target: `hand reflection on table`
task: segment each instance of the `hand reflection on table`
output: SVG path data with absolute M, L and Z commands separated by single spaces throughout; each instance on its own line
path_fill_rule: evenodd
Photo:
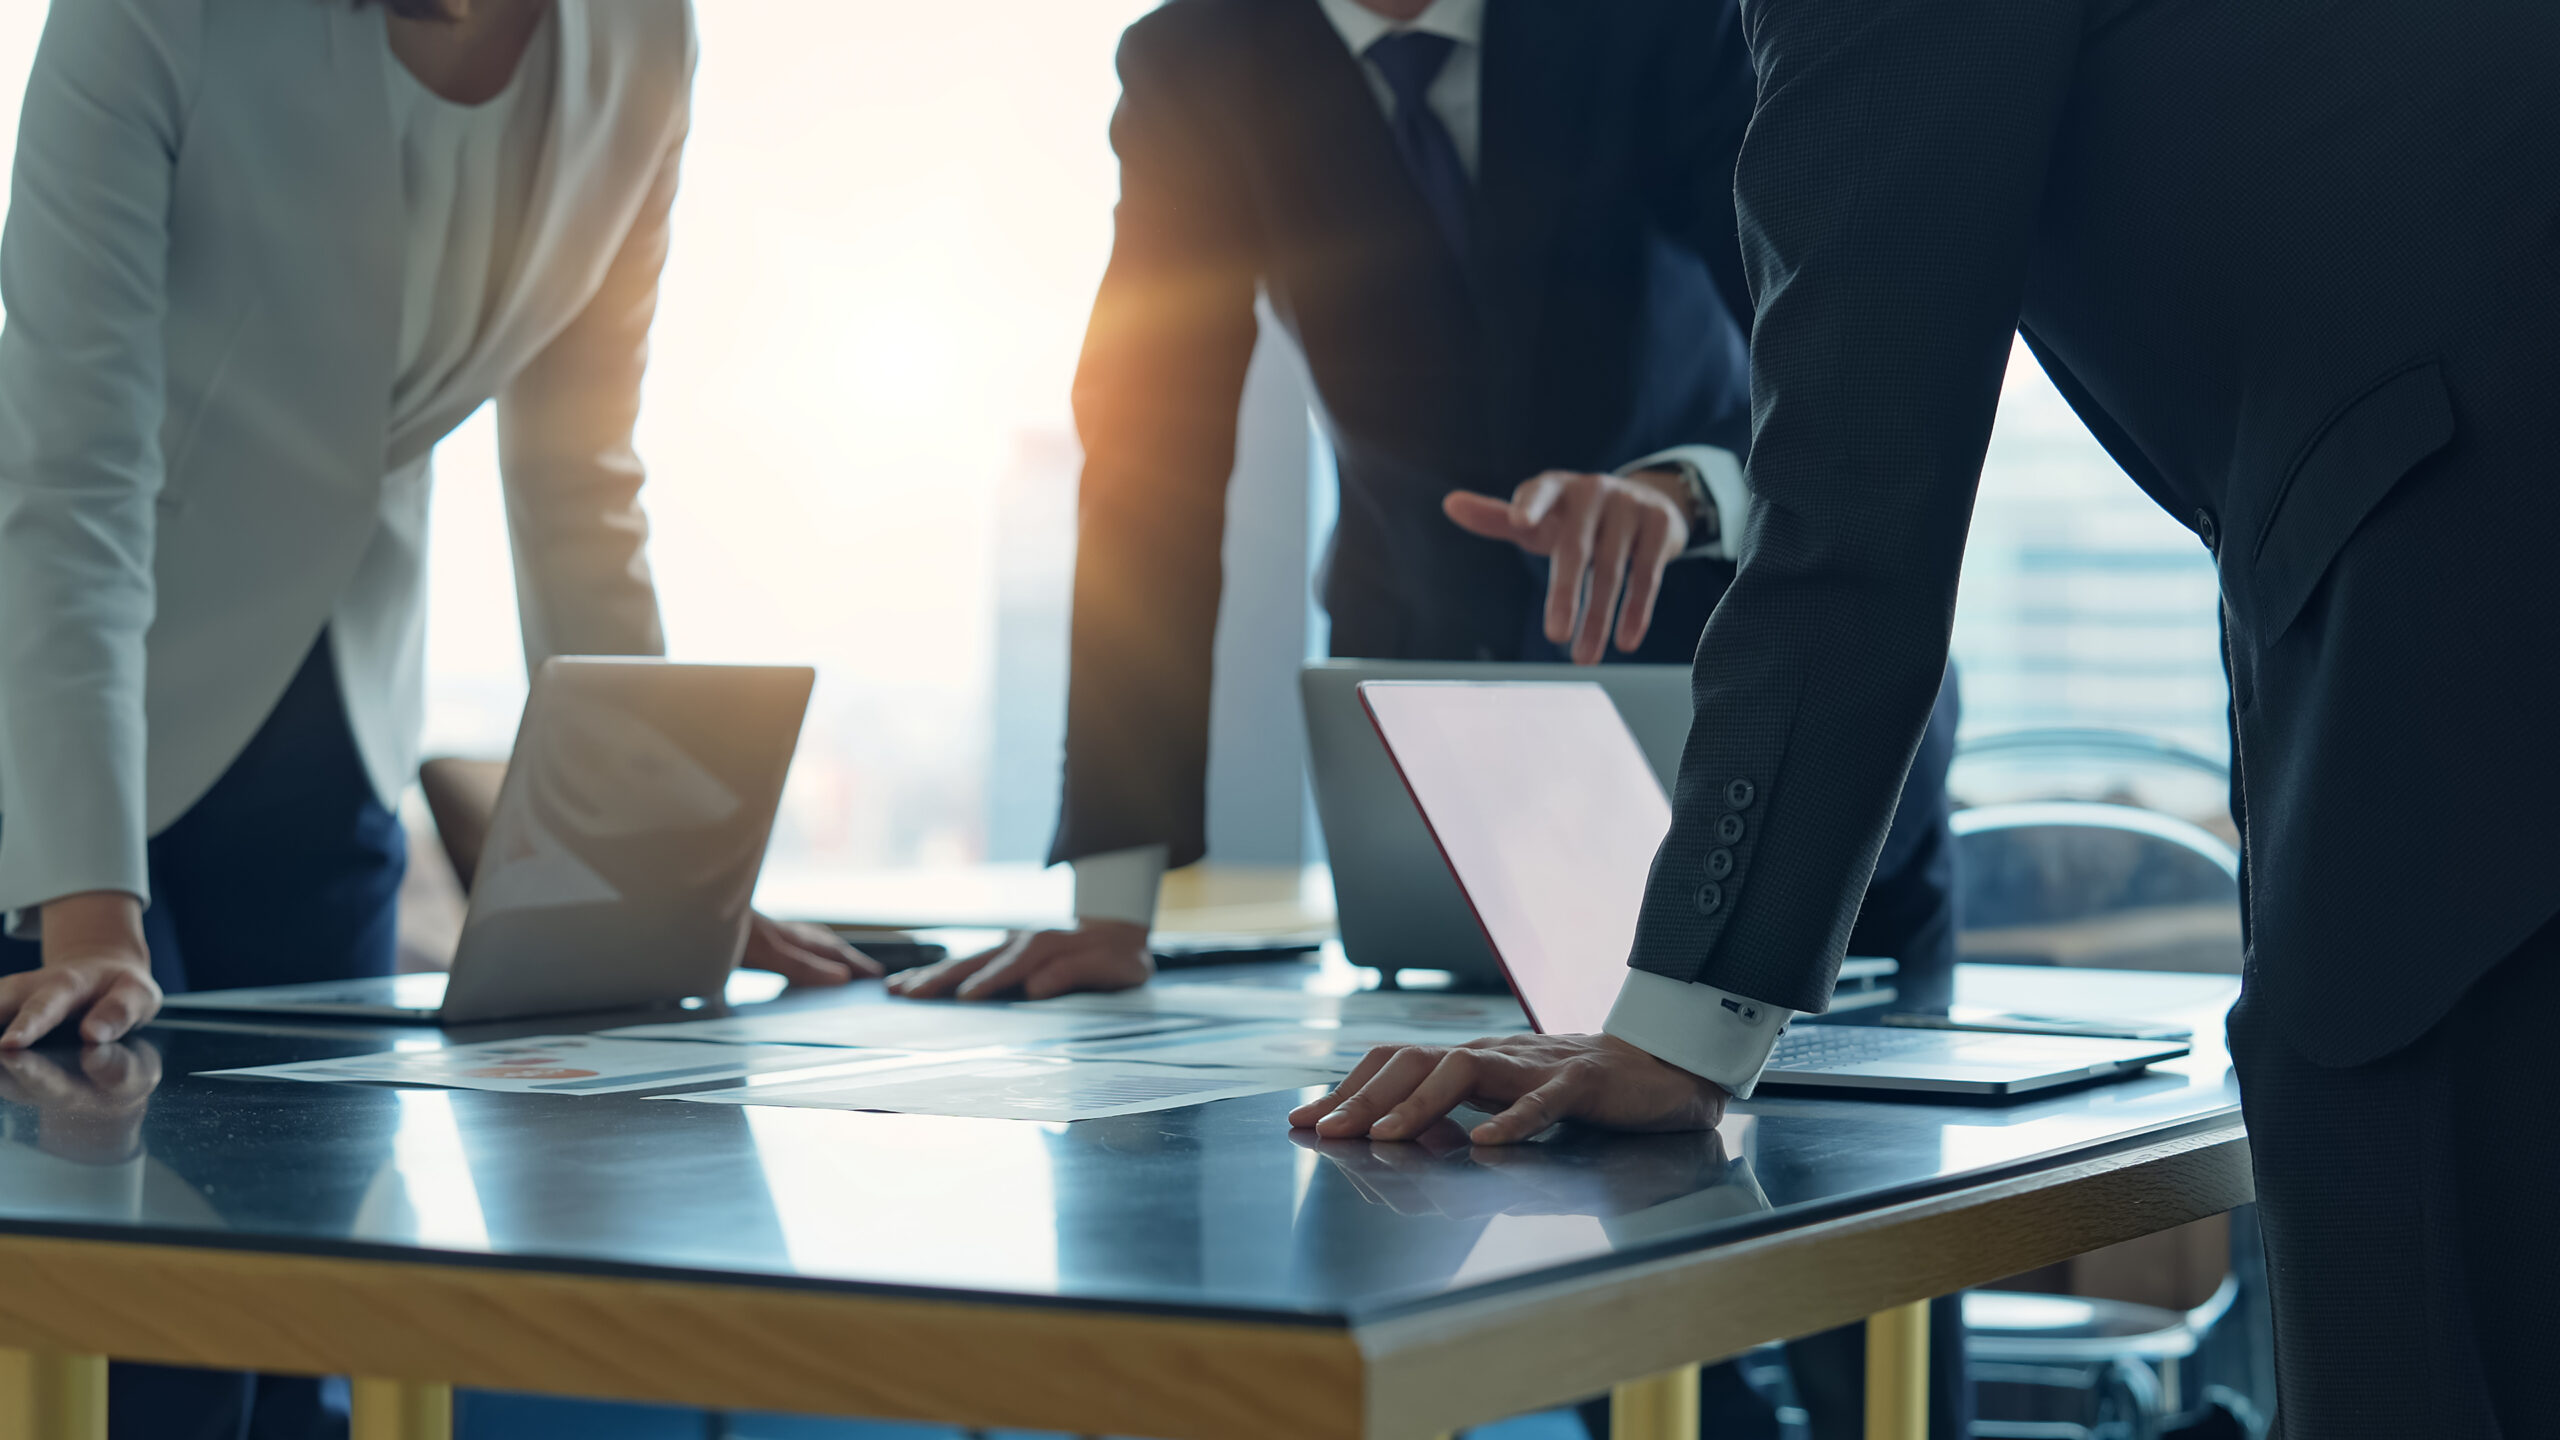
M 48 1155 L 83 1165 L 117 1165 L 136 1158 L 141 1152 L 141 1128 L 151 1097 L 162 1077 L 161 1057 L 150 1041 L 135 1040 L 83 1048 L 75 1057 L 63 1052 L 28 1050 L 0 1052 L 0 1101 L 34 1111 L 34 1145 Z
M 1292 1142 L 1325 1158 L 1363 1199 L 1402 1214 L 1476 1220 L 1501 1215 L 1586 1215 L 1600 1220 L 1617 1243 L 1770 1209 L 1746 1159 L 1730 1153 L 1721 1131 L 1631 1135 L 1581 1131 L 1526 1145 L 1474 1146 L 1460 1123 L 1444 1118 L 1411 1140 L 1323 1139 L 1304 1129 L 1291 1132 Z

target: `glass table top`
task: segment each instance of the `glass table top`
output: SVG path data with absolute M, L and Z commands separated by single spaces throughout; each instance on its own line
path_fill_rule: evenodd
M 198 1072 L 442 1043 L 433 1030 L 233 1021 L 162 1024 L 103 1052 L 50 1047 L 0 1061 L 0 1230 L 415 1259 L 430 1251 L 462 1262 L 1133 1308 L 1324 1323 L 1363 1320 L 1499 1287 L 1801 1224 L 2225 1117 L 2238 1103 L 2220 1037 L 2236 977 L 1966 966 L 1959 1002 L 2039 1013 L 2172 1020 L 2195 1028 L 2196 1054 L 2133 1080 L 1999 1106 L 1766 1096 L 1737 1106 L 1718 1132 L 1626 1137 L 1568 1130 L 1510 1149 L 1473 1149 L 1453 1124 L 1412 1143 L 1318 1142 L 1283 1119 L 1308 1091 L 1269 1094 L 1150 1114 L 1064 1124 L 665 1102 L 634 1095 L 554 1096 L 243 1080 Z M 1268 964 L 1182 978 L 1281 987 L 1335 983 L 1316 966 Z M 623 1018 L 461 1032 L 456 1040 L 571 1031 Z M 781 1004 L 885 1003 L 873 985 Z

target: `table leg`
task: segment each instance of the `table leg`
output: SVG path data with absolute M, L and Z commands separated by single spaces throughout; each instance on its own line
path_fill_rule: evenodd
M 1699 1429 L 1699 1372 L 1697 1366 L 1685 1366 L 1612 1388 L 1612 1440 L 1696 1440 Z
M 1925 1301 L 1876 1314 L 1866 1322 L 1866 1440 L 1928 1440 L 1928 1396 L 1930 1329 L 1929 1305 Z
M 453 1440 L 453 1401 L 451 1385 L 431 1382 L 357 1378 L 351 1380 L 352 1416 L 350 1440 Z
M 0 1355 L 0 1409 L 0 1440 L 106 1440 L 107 1363 L 103 1357 L 11 1352 Z

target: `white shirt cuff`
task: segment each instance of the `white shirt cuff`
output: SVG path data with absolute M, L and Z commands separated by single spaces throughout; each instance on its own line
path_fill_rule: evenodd
M 1168 848 L 1157 844 L 1083 857 L 1072 862 L 1074 881 L 1074 914 L 1078 920 L 1112 920 L 1152 928 L 1162 878 L 1168 859 Z
M 1604 1027 L 1605 1033 L 1722 1087 L 1738 1098 L 1749 1098 L 1782 1032 L 1797 1012 L 1699 984 L 1687 983 L 1631 968 Z
M 1671 464 L 1687 464 L 1696 470 L 1716 511 L 1717 533 L 1714 539 L 1691 545 L 1681 556 L 1737 559 L 1739 539 L 1750 507 L 1751 495 L 1740 460 L 1729 450 L 1712 445 L 1692 444 L 1671 447 L 1636 460 L 1617 472 L 1622 475 Z

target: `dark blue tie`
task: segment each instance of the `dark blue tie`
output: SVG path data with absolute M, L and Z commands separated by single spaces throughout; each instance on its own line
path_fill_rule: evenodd
M 1427 103 L 1427 92 L 1458 43 L 1448 36 L 1419 31 L 1409 31 L 1385 36 L 1368 46 L 1364 57 L 1378 69 L 1394 98 L 1392 129 L 1397 149 L 1454 255 L 1464 261 L 1469 252 L 1469 181 L 1449 132 Z

